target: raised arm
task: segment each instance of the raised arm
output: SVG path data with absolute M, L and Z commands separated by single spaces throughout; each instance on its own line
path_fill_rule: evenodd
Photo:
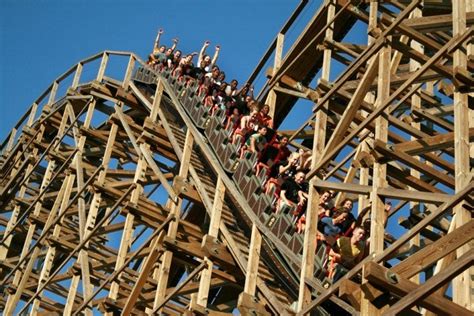
M 218 58 L 220 50 L 220 46 L 218 44 L 215 48 L 215 52 L 211 62 L 211 64 L 209 68 L 213 69 L 212 68 L 215 64 Z
M 200 66 L 205 54 L 206 50 L 210 43 L 209 41 L 205 41 L 202 48 L 201 48 L 198 58 L 198 67 Z
M 173 52 L 174 51 L 178 43 L 178 38 L 175 38 L 171 41 L 173 41 L 173 44 L 171 48 Z
M 160 28 L 157 33 L 157 34 L 154 45 L 153 49 L 153 53 L 157 52 L 159 49 L 159 44 L 160 38 L 163 33 L 163 30 Z

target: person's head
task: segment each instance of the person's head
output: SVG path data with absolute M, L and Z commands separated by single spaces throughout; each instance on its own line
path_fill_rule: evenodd
M 235 90 L 236 89 L 238 85 L 238 81 L 235 79 L 234 79 L 230 82 L 230 86 L 232 90 Z
M 187 63 L 191 63 L 193 59 L 193 55 L 191 54 L 187 55 L 185 58 L 185 62 Z
M 170 56 L 172 54 L 173 50 L 172 48 L 169 48 L 167 49 L 165 54 L 168 56 Z
M 287 146 L 287 145 L 289 141 L 288 137 L 285 136 L 281 138 L 279 144 L 280 144 L 280 148 L 281 147 Z
M 221 92 L 225 92 L 225 91 L 228 85 L 226 82 L 221 82 L 220 87 L 219 85 L 219 89 Z
M 162 53 L 164 53 L 166 49 L 166 46 L 165 45 L 161 45 L 159 48 L 159 52 Z
M 305 178 L 305 173 L 301 171 L 300 171 L 295 174 L 294 179 L 297 184 L 300 184 L 304 182 Z
M 292 152 L 289 157 L 288 160 L 292 165 L 296 165 L 298 163 L 299 155 L 297 152 Z
M 262 108 L 261 111 L 263 114 L 267 115 L 269 113 L 270 109 L 269 105 L 265 104 Z
M 331 198 L 331 192 L 327 190 L 322 193 L 324 194 L 321 194 L 320 199 L 320 204 L 324 204 L 328 202 Z
M 180 50 L 176 50 L 174 53 L 174 57 L 175 59 L 179 59 L 181 56 L 182 52 Z
M 210 65 L 211 61 L 211 57 L 209 55 L 205 55 L 203 59 L 204 62 L 206 66 L 209 65 Z
M 245 95 L 245 101 L 247 104 L 251 104 L 249 103 L 253 100 L 251 96 L 247 95 L 246 97 Z
M 347 208 L 343 207 L 336 209 L 332 215 L 334 224 L 338 224 L 342 223 L 347 219 L 349 215 L 349 211 Z
M 226 76 L 224 71 L 221 71 L 218 77 L 219 81 L 223 82 L 224 81 Z
M 354 244 L 355 243 L 359 242 L 363 240 L 365 236 L 365 231 L 362 227 L 358 226 L 356 226 L 353 231 L 352 234 L 351 240 Z
M 252 113 L 257 114 L 259 112 L 258 107 L 258 102 L 255 100 L 250 100 L 250 103 L 249 101 L 248 106 Z
M 232 111 L 232 113 L 234 116 L 238 116 L 240 115 L 240 111 L 238 107 L 234 107 Z
M 212 77 L 216 79 L 217 79 L 220 73 L 220 70 L 218 66 L 214 66 L 213 68 L 212 66 Z
M 345 198 L 347 199 L 344 199 L 342 203 L 342 207 L 349 209 L 347 210 L 352 210 L 353 206 L 353 203 L 351 199 Z
M 259 128 L 258 131 L 259 134 L 265 136 L 267 133 L 267 128 L 264 126 L 263 126 Z

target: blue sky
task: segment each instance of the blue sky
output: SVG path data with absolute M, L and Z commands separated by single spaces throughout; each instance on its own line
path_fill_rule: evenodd
M 140 0 L 134 1 L 114 0 L 85 1 L 73 0 L 66 1 L 50 0 L 0 0 L 0 105 L 1 109 L 0 134 L 2 141 L 16 122 L 32 103 L 54 79 L 80 60 L 103 50 L 113 50 L 132 51 L 145 58 L 151 49 L 158 29 L 163 28 L 165 32 L 160 43 L 171 44 L 171 38 L 177 37 L 181 40 L 178 46 L 184 53 L 199 50 L 204 40 L 211 40 L 211 54 L 216 44 L 221 44 L 221 53 L 218 63 L 226 72 L 228 79 L 235 78 L 245 81 L 281 27 L 299 3 L 297 0 L 229 1 L 214 1 L 176 0 L 164 2 Z M 320 1 L 312 0 L 288 35 L 289 40 L 296 37 L 319 5 Z

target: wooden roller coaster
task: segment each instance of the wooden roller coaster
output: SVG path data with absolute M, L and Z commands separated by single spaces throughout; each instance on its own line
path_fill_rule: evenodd
M 288 136 L 294 149 L 312 149 L 305 233 L 295 233 L 289 212 L 273 213 L 274 196 L 261 190 L 266 174 L 254 172 L 255 154 L 241 158 L 219 111 L 210 116 L 195 85 L 185 85 L 169 72 L 152 70 L 134 53 L 106 51 L 81 61 L 55 80 L 24 114 L 1 145 L 0 176 L 0 308 L 4 315 L 103 314 L 229 315 L 236 314 L 409 315 L 471 315 L 474 310 L 473 194 L 474 120 L 474 0 L 382 1 L 326 0 L 288 50 L 283 54 L 285 35 L 308 1 L 302 1 L 274 40 L 247 82 L 252 83 L 263 71 L 267 78 L 257 98 L 270 106 L 277 134 Z M 336 192 L 336 204 L 348 196 L 356 200 L 359 212 L 368 208 L 370 221 L 369 255 L 334 283 L 327 276 L 325 261 L 326 249 L 316 242 L 319 192 L 329 189 Z M 283 121 L 295 119 L 294 107 L 304 106 L 300 101 L 313 104 L 313 111 L 296 130 L 279 129 Z M 123 78 L 110 77 L 108 64 L 113 59 L 121 62 Z M 351 31 L 365 31 L 369 39 L 364 44 L 351 42 Z M 390 199 L 393 206 L 389 214 L 384 213 L 385 199 Z M 342 68 L 331 81 L 336 68 Z

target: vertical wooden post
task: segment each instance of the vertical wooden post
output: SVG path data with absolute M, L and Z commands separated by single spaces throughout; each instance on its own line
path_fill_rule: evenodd
M 210 217 L 210 225 L 208 235 L 212 237 L 217 238 L 221 221 L 222 209 L 225 193 L 225 186 L 223 182 L 221 177 L 219 175 L 216 186 L 216 191 Z M 201 272 L 201 276 L 199 288 L 196 303 L 201 306 L 205 307 L 207 306 L 208 296 L 212 274 L 212 261 L 208 259 L 208 266 Z
M 81 75 L 82 75 L 83 65 L 82 63 L 78 63 L 76 66 L 75 74 L 73 80 L 71 87 L 71 89 L 76 89 L 79 84 Z
M 125 89 L 127 89 L 129 85 L 133 72 L 135 64 L 135 58 L 133 54 L 131 54 L 129 58 L 129 62 L 128 62 L 126 70 L 123 81 L 122 87 Z
M 260 254 L 262 238 L 261 234 L 257 227 L 255 223 L 252 226 L 251 240 L 249 248 L 249 255 L 247 265 L 245 282 L 244 287 L 244 292 L 251 296 L 255 296 L 258 276 L 258 271 L 260 258 Z
M 34 102 L 31 107 L 31 109 L 29 115 L 28 120 L 26 125 L 29 127 L 32 125 L 35 119 L 36 114 L 38 107 L 38 103 L 36 102 Z
M 277 35 L 277 41 L 275 51 L 275 55 L 273 69 L 273 75 L 276 74 L 277 70 L 280 68 L 282 59 L 284 40 L 285 36 L 282 32 Z M 272 90 L 269 91 L 267 98 L 265 102 L 270 108 L 269 115 L 273 118 L 275 114 L 275 109 L 277 102 L 277 95 L 273 88 Z
M 55 101 L 56 96 L 59 84 L 57 81 L 54 81 L 51 88 L 48 100 L 47 105 L 50 105 L 54 103 Z
M 97 75 L 96 80 L 100 82 L 103 79 L 107 65 L 109 57 L 109 54 L 106 52 L 104 52 L 102 56 L 100 65 L 98 70 L 98 74 Z
M 373 191 L 371 197 L 372 204 L 371 211 L 370 244 L 370 253 L 377 254 L 383 252 L 384 242 L 384 223 L 386 219 L 384 208 L 384 199 L 377 194 L 377 189 L 382 188 L 386 186 L 386 164 L 375 162 L 373 168 Z M 375 106 L 381 106 L 389 96 L 390 92 L 390 73 L 391 51 L 391 47 L 387 45 L 382 47 L 379 53 L 379 71 L 377 97 Z M 386 142 L 388 138 L 388 120 L 382 116 L 376 118 L 375 127 L 375 140 Z M 361 314 L 372 315 L 378 315 L 381 311 L 371 304 L 369 300 L 363 298 L 361 304 Z
M 418 92 L 412 95 L 411 99 L 411 103 L 412 109 L 421 109 L 421 98 L 419 94 L 421 91 L 421 87 Z M 409 65 L 410 72 L 414 72 L 420 68 L 420 64 L 416 61 L 410 58 Z M 415 50 L 419 52 L 423 53 L 424 50 L 422 45 L 416 41 L 412 40 L 410 46 Z M 418 234 L 410 240 L 410 246 L 420 247 L 420 234 Z M 411 212 L 420 212 L 420 207 L 419 202 L 410 202 L 410 206 Z M 416 18 L 422 16 L 422 12 L 420 8 L 415 8 L 410 16 Z M 414 177 L 418 179 L 420 178 L 420 172 L 412 168 L 409 173 Z M 420 122 L 412 121 L 411 124 L 416 129 L 420 130 L 421 126 Z M 410 280 L 418 284 L 420 280 L 419 275 L 414 275 Z M 410 139 L 414 140 L 417 139 L 413 137 Z M 410 188 L 412 190 L 416 189 Z
M 311 291 L 305 283 L 305 278 L 312 278 L 314 273 L 314 264 L 316 248 L 316 240 L 319 203 L 319 195 L 313 183 L 316 177 L 310 180 L 309 187 L 309 191 L 308 204 L 306 214 L 306 224 L 302 259 L 298 299 L 297 307 L 297 311 L 301 311 L 311 301 Z M 317 112 L 315 119 L 315 128 L 313 142 L 311 169 L 315 167 L 317 162 L 324 150 L 326 135 L 327 115 L 325 110 L 328 106 L 327 102 L 323 107 L 324 109 Z M 323 62 L 321 79 L 325 80 L 329 80 L 331 60 L 331 49 L 325 49 L 323 55 Z M 335 14 L 335 2 L 332 0 L 328 0 L 327 13 L 327 23 L 330 23 Z M 326 38 L 332 41 L 333 35 L 333 23 L 326 31 Z
M 169 272 L 173 256 L 173 252 L 168 250 L 163 253 L 158 275 L 158 280 L 157 289 L 155 294 L 154 309 L 162 304 L 162 302 L 165 298 L 166 294 L 166 290 L 168 283 Z M 194 141 L 191 131 L 188 128 L 186 135 L 182 158 L 180 164 L 178 176 L 181 178 L 187 179 L 190 164 L 190 160 Z M 182 198 L 179 196 L 177 202 L 168 201 L 168 205 L 171 204 L 170 214 L 174 214 L 178 220 L 179 218 L 182 202 Z M 170 223 L 167 236 L 173 240 L 176 236 L 179 223 L 179 220 Z
M 78 274 L 74 274 L 71 279 L 71 283 L 69 287 L 68 295 L 66 301 L 63 314 L 64 316 L 68 316 L 71 315 L 73 306 L 77 291 L 80 279 L 80 275 Z
M 455 140 L 454 144 L 455 152 L 455 191 L 459 192 L 469 184 L 471 180 L 469 155 L 470 149 L 468 133 L 469 133 L 469 119 L 468 94 L 455 89 L 454 94 L 454 135 Z M 468 269 L 453 280 L 453 301 L 462 306 L 468 309 L 473 309 L 471 281 L 471 269 Z M 456 0 L 453 3 L 453 36 L 461 34 L 466 31 L 466 6 L 468 1 Z M 466 71 L 467 65 L 467 59 L 464 50 L 467 47 L 464 45 L 453 52 L 453 70 L 461 69 Z M 459 227 L 471 220 L 471 213 L 460 204 L 454 208 L 456 227 Z M 457 257 L 459 257 L 470 249 L 469 244 L 458 249 L 457 253 Z

